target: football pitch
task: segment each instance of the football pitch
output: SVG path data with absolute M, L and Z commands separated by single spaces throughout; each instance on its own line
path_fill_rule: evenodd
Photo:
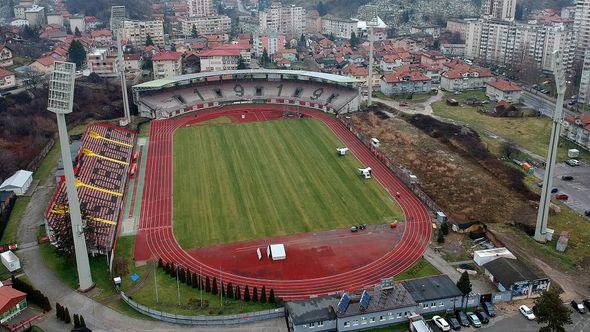
M 173 230 L 176 239 L 182 248 L 194 248 L 246 240 L 347 227 L 357 224 L 376 224 L 389 222 L 394 219 L 403 220 L 403 213 L 400 207 L 375 179 L 366 180 L 361 178 L 357 169 L 361 164 L 351 153 L 339 158 L 335 148 L 344 145 L 321 121 L 313 119 L 267 121 L 238 124 L 217 124 L 213 123 L 180 128 L 175 131 L 173 141 Z

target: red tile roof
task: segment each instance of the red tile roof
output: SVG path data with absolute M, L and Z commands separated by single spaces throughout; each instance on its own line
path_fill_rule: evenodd
M 9 310 L 15 306 L 21 301 L 26 298 L 26 294 L 11 287 L 6 286 L 4 287 L 0 287 L 0 313 L 3 313 Z
M 240 49 L 238 48 L 231 48 L 229 49 L 218 49 L 204 50 L 199 53 L 200 58 L 201 57 L 220 56 L 236 56 L 234 57 L 240 56 Z
M 489 81 L 487 84 L 501 91 L 506 92 L 513 92 L 522 91 L 521 87 L 517 84 L 516 83 L 500 79 L 496 79 Z
M 154 61 L 177 61 L 182 58 L 182 54 L 178 52 L 168 51 L 164 51 L 166 52 L 160 52 L 155 54 L 152 59 Z
M 430 78 L 419 71 L 415 70 L 399 70 L 384 76 L 383 80 L 388 83 L 399 83 L 411 81 L 410 82 L 428 81 L 432 80 Z
M 0 77 L 6 77 L 10 76 L 15 75 L 14 73 L 10 71 L 3 68 L 0 68 Z

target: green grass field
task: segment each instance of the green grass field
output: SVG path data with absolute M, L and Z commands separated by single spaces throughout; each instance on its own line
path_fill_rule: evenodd
M 373 224 L 384 223 L 393 219 L 404 220 L 401 209 L 377 181 L 360 179 L 357 169 L 361 164 L 352 154 L 338 158 L 335 148 L 343 145 L 331 131 L 319 120 L 303 119 L 288 121 L 274 121 L 239 124 L 206 125 L 180 128 L 174 134 L 174 158 L 173 223 L 175 237 L 183 248 L 191 248 L 238 241 L 345 227 L 361 223 Z

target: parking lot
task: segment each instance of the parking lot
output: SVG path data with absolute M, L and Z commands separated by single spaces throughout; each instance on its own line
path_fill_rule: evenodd
M 590 210 L 590 165 L 581 162 L 581 165 L 573 167 L 566 165 L 564 162 L 556 163 L 555 172 L 555 176 L 553 180 L 553 187 L 558 189 L 559 193 L 563 193 L 569 196 L 568 200 L 563 202 L 568 206 L 581 215 L 586 211 Z M 542 182 L 544 171 L 543 169 L 537 169 L 534 174 L 541 180 L 538 182 Z M 574 179 L 571 181 L 563 181 L 561 177 L 566 175 L 572 176 Z

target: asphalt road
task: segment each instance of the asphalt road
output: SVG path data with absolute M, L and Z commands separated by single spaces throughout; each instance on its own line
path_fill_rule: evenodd
M 555 106 L 555 99 L 546 96 L 539 93 L 531 92 L 527 91 L 523 91 L 521 98 L 521 102 L 526 105 L 540 112 L 544 115 L 548 117 L 552 117 Z M 564 108 L 564 116 L 569 115 L 574 113 L 569 111 Z
M 556 163 L 555 172 L 555 176 L 553 179 L 553 187 L 558 189 L 560 193 L 564 193 L 569 196 L 568 200 L 563 202 L 573 210 L 584 216 L 584 212 L 590 210 L 590 165 L 583 163 L 579 166 L 573 167 L 569 166 L 563 162 Z M 539 182 L 542 182 L 544 171 L 544 169 L 535 169 L 535 175 L 540 179 Z M 564 181 L 560 178 L 564 175 L 574 176 L 572 181 Z

